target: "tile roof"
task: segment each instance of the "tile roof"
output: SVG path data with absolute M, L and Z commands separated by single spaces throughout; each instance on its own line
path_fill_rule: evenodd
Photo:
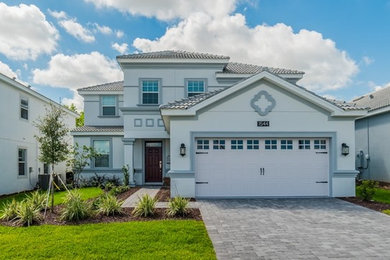
M 369 112 L 375 110 L 385 107 L 390 106 L 390 86 L 388 86 L 372 93 L 365 95 L 354 100 L 353 101 L 355 104 L 369 108 Z
M 123 126 L 81 126 L 83 127 L 78 127 L 74 129 L 71 130 L 71 132 L 123 132 Z
M 225 68 L 224 67 L 223 73 L 242 74 L 255 74 L 259 73 L 263 71 L 268 71 L 274 74 L 304 74 L 304 72 L 296 70 L 294 70 L 279 68 L 267 67 L 249 64 L 232 62 L 229 62 Z
M 206 53 L 202 53 L 192 52 L 177 50 L 166 50 L 164 51 L 160 51 L 144 53 L 140 53 L 124 55 L 117 56 L 117 59 L 228 59 L 231 57 L 221 55 L 217 55 Z
M 167 104 L 160 106 L 161 109 L 177 109 L 184 110 L 188 109 L 221 92 L 231 87 L 228 87 L 228 88 L 216 90 L 211 92 L 208 92 L 187 98 L 182 99 L 177 101 L 171 102 Z M 346 111 L 357 110 L 365 110 L 366 108 L 362 106 L 356 105 L 356 104 L 343 101 L 335 100 L 331 100 L 318 95 L 315 93 L 301 86 L 295 85 L 297 87 L 318 97 Z
M 161 109 L 178 109 L 185 110 L 196 105 L 209 98 L 225 90 L 226 89 L 218 89 L 220 90 L 216 90 L 200 94 L 190 97 L 179 100 L 178 101 L 170 102 L 167 104 L 160 106 Z
M 78 89 L 78 91 L 123 91 L 123 85 L 124 81 L 115 81 L 117 82 L 113 82 L 102 84 L 86 87 Z

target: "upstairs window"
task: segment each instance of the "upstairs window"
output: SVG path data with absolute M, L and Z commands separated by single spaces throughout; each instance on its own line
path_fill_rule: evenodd
M 25 176 L 27 173 L 27 164 L 26 160 L 27 150 L 25 149 L 18 149 L 18 176 Z
M 93 142 L 93 146 L 95 149 L 99 154 L 94 160 L 94 167 L 97 168 L 108 168 L 110 165 L 110 141 L 108 140 L 94 140 Z
M 116 96 L 102 96 L 102 116 L 115 116 L 116 114 L 116 106 L 117 102 L 116 100 Z
M 203 80 L 188 80 L 187 83 L 187 96 L 189 97 L 200 94 L 205 92 L 205 81 Z
M 28 99 L 26 98 L 21 98 L 20 101 L 20 118 L 28 120 L 29 107 L 28 103 Z
M 142 83 L 142 104 L 150 104 L 155 105 L 159 104 L 159 81 L 157 80 L 143 80 Z

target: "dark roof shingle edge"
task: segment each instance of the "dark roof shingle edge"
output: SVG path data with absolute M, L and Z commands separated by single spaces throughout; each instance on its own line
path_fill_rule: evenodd
M 163 50 L 165 51 L 161 51 L 142 53 L 138 53 L 122 55 L 117 56 L 117 59 L 230 59 L 230 57 L 228 56 L 220 55 L 205 53 L 194 52 L 179 50 Z
M 78 127 L 71 130 L 71 132 L 123 132 L 123 126 L 80 126 L 82 127 Z
M 122 80 L 123 81 L 118 81 L 105 83 L 97 85 L 90 86 L 77 89 L 79 90 L 77 91 L 123 91 L 123 87 L 124 81 Z

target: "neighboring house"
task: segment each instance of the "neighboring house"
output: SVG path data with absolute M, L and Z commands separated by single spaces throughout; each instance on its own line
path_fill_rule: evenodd
M 76 143 L 94 146 L 103 155 L 84 171 L 84 178 L 98 172 L 107 175 L 120 173 L 123 165 L 128 165 L 135 173 L 135 185 L 161 184 L 164 177 L 171 177 L 171 196 L 200 197 L 222 197 L 351 196 L 355 195 L 355 154 L 347 154 L 347 148 L 355 150 L 354 119 L 366 114 L 365 110 L 351 104 L 331 102 L 295 84 L 305 74 L 299 71 L 228 62 L 230 57 L 216 55 L 178 51 L 163 51 L 119 56 L 117 60 L 124 73 L 124 81 L 110 83 L 78 89 L 79 94 L 84 97 L 85 117 L 85 126 L 72 131 Z
M 40 134 L 34 124 L 39 117 L 45 116 L 46 108 L 50 109 L 50 103 L 60 107 L 60 105 L 31 89 L 31 87 L 23 84 L 0 73 L 0 175 L 0 195 L 13 193 L 32 189 L 36 186 L 38 178 L 38 174 L 48 173 L 50 167 L 39 162 L 39 146 L 34 136 Z M 68 128 L 74 128 L 75 124 L 75 118 L 79 115 L 69 110 L 64 108 L 66 115 L 64 122 Z M 65 165 L 63 163 L 54 168 L 57 173 L 65 173 Z M 73 142 L 71 136 L 69 136 L 69 145 Z
M 368 114 L 363 117 L 357 119 L 355 124 L 356 138 L 356 167 L 361 170 L 362 173 L 361 178 L 381 181 L 390 182 L 390 87 L 384 88 L 356 99 L 353 102 L 360 106 L 369 107 Z

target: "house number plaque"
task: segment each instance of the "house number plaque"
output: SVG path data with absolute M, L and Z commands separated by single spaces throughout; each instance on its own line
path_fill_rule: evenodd
M 269 127 L 270 126 L 270 122 L 268 121 L 257 121 L 257 126 L 260 127 Z

